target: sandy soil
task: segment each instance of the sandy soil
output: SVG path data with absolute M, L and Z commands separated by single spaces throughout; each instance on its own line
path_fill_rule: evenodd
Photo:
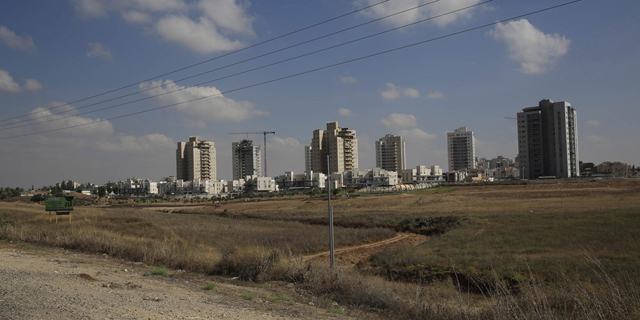
M 142 276 L 149 269 L 144 265 L 110 258 L 105 256 L 82 254 L 60 249 L 42 248 L 11 244 L 0 244 L 0 319 L 222 319 L 326 319 L 333 318 L 350 319 L 346 316 L 330 314 L 325 310 L 310 305 L 293 292 L 293 286 L 288 290 L 297 301 L 268 301 L 270 297 L 278 296 L 280 292 L 273 289 L 257 287 L 244 287 L 219 282 L 213 290 L 202 289 L 207 281 L 200 276 L 183 273 L 167 276 Z M 250 301 L 242 295 L 251 292 L 256 296 Z

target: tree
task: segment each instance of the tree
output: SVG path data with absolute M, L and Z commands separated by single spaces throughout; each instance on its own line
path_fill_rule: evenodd
M 45 197 L 41 194 L 37 194 L 33 196 L 30 200 L 30 201 L 35 202 L 39 202 L 45 200 Z
M 106 187 L 102 186 L 98 188 L 98 196 L 100 197 L 104 197 L 106 194 Z

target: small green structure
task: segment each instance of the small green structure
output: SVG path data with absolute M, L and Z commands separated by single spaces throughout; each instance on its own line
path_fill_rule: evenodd
M 57 223 L 59 215 L 69 215 L 69 222 L 71 222 L 71 218 L 70 211 L 74 210 L 74 203 L 75 197 L 71 196 L 65 197 L 59 197 L 49 198 L 45 200 L 45 210 L 49 212 L 50 222 L 52 221 L 51 214 L 52 210 L 56 212 L 56 223 Z

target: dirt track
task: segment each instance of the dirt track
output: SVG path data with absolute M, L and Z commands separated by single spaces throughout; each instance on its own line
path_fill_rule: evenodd
M 421 243 L 429 239 L 429 237 L 410 233 L 400 233 L 391 238 L 376 242 L 367 244 L 340 248 L 334 250 L 336 261 L 340 266 L 352 266 L 364 261 L 371 255 L 376 252 L 389 247 Z M 326 251 L 319 253 L 305 256 L 304 259 L 320 260 L 328 263 L 329 259 L 330 251 Z
M 148 267 L 142 265 L 100 256 L 75 253 L 59 249 L 41 249 L 29 248 L 25 250 L 23 246 L 0 244 L 0 319 L 191 319 L 297 319 L 301 318 L 324 319 L 337 317 L 324 310 L 310 306 L 305 302 L 271 301 L 267 298 L 279 295 L 274 290 L 261 288 L 249 288 L 220 283 L 212 290 L 203 290 L 206 281 L 194 275 L 162 276 L 142 276 Z M 248 300 L 242 296 L 249 291 L 255 293 L 255 298 Z

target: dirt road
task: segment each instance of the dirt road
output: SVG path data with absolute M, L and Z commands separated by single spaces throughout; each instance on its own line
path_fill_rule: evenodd
M 365 261 L 370 256 L 374 253 L 389 247 L 398 246 L 403 246 L 421 243 L 428 240 L 429 237 L 421 235 L 409 233 L 398 233 L 396 236 L 377 242 L 354 246 L 338 248 L 334 250 L 337 264 L 343 266 L 352 266 Z M 320 260 L 328 262 L 329 260 L 330 251 L 326 251 L 319 253 L 305 256 L 304 259 Z
M 103 256 L 75 253 L 61 249 L 37 248 L 27 245 L 0 244 L 0 319 L 228 319 L 307 319 L 350 318 L 343 315 L 328 314 L 326 310 L 310 306 L 307 301 L 285 301 L 274 299 L 280 292 L 266 288 L 252 288 L 220 283 L 212 290 L 203 290 L 207 280 L 201 276 L 184 273 L 168 276 L 142 276 L 149 268 L 141 264 L 128 262 Z

